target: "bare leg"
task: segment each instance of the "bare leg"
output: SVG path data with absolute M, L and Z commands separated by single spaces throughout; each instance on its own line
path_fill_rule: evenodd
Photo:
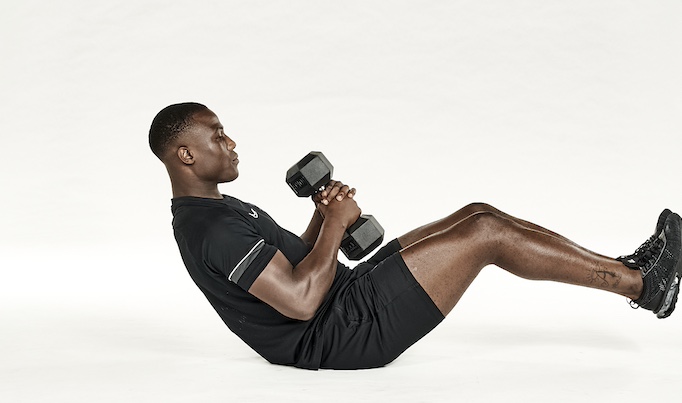
M 406 247 L 427 237 L 434 234 L 447 229 L 470 216 L 482 212 L 490 212 L 513 221 L 522 226 L 560 239 L 570 243 L 579 248 L 585 249 L 572 241 L 562 236 L 547 229 L 527 221 L 509 215 L 485 203 L 472 203 L 445 218 L 423 226 L 409 232 L 398 238 L 400 245 Z
M 446 228 L 440 229 L 445 224 L 444 220 L 431 224 L 436 231 L 422 239 L 410 244 L 400 252 L 409 269 L 444 315 L 450 312 L 483 267 L 493 264 L 526 279 L 549 280 L 605 290 L 635 299 L 640 296 L 642 289 L 642 279 L 638 271 L 631 270 L 616 260 L 599 255 L 582 248 L 558 235 L 526 222 L 488 209 L 480 209 L 472 214 L 459 210 L 464 218 Z M 402 242 L 419 233 L 415 232 L 398 240 Z M 429 232 L 422 227 L 422 234 Z M 453 217 L 451 221 L 456 221 L 458 217 Z

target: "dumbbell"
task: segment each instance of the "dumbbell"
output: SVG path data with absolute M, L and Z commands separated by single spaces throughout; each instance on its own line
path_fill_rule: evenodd
M 286 174 L 286 182 L 298 197 L 308 197 L 322 190 L 330 182 L 333 172 L 333 166 L 321 152 L 311 152 L 289 169 Z M 348 228 L 343 237 L 340 249 L 349 260 L 360 260 L 382 243 L 384 235 L 384 230 L 374 217 L 370 215 L 361 215 L 355 223 Z

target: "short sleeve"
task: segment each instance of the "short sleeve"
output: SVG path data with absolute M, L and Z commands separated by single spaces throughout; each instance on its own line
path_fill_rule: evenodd
M 247 291 L 278 250 L 275 246 L 267 244 L 264 239 L 250 224 L 239 218 L 230 217 L 221 219 L 211 225 L 204 242 L 204 256 L 209 267 L 225 275 L 228 280 L 238 285 L 243 289 Z

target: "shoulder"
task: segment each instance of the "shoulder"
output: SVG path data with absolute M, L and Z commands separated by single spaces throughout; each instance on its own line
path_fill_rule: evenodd
M 209 199 L 193 197 L 183 197 L 172 199 L 172 204 L 171 208 L 174 220 L 174 226 L 178 224 L 194 223 L 195 224 L 200 223 L 205 228 L 209 228 L 222 225 L 231 221 L 247 219 L 252 207 L 253 206 L 234 198 L 230 198 L 226 196 L 224 199 Z
M 233 247 L 242 244 L 253 244 L 255 238 L 260 238 L 259 231 L 253 224 L 252 219 L 248 214 L 250 210 L 246 210 L 241 206 L 230 205 L 209 200 L 186 199 L 178 201 L 173 199 L 173 220 L 172 224 L 176 239 L 181 240 L 194 248 L 200 248 L 205 252 L 207 248 L 215 250 L 225 249 L 227 245 Z

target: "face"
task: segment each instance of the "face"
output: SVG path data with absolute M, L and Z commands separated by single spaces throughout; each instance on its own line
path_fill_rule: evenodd
M 178 151 L 180 159 L 192 166 L 194 172 L 201 180 L 218 183 L 230 182 L 236 179 L 239 174 L 237 166 L 239 162 L 237 153 L 233 151 L 237 144 L 225 134 L 223 126 L 216 115 L 208 109 L 197 113 L 193 117 L 194 124 L 183 137 L 185 145 L 180 147 Z

